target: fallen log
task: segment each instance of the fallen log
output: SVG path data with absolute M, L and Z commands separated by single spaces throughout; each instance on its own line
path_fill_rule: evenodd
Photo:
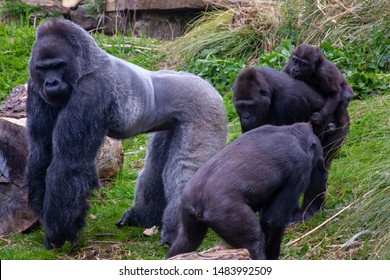
M 247 249 L 228 249 L 222 244 L 218 244 L 213 247 L 207 250 L 198 253 L 194 252 L 186 253 L 177 255 L 168 259 L 169 260 L 251 260 L 250 255 Z

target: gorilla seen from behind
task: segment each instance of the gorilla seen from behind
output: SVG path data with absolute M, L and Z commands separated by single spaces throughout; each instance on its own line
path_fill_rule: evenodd
M 137 225 L 146 227 L 162 225 L 162 243 L 171 243 L 176 236 L 179 196 L 187 182 L 202 164 L 225 146 L 227 123 L 222 98 L 209 83 L 191 74 L 171 71 L 149 71 L 108 54 L 99 48 L 86 31 L 67 20 L 51 20 L 44 23 L 38 28 L 36 41 L 33 48 L 29 65 L 30 77 L 28 85 L 27 114 L 28 119 L 29 153 L 27 168 L 30 207 L 40 216 L 45 228 L 45 244 L 46 248 L 61 247 L 66 240 L 76 245 L 78 235 L 85 223 L 85 215 L 88 208 L 87 200 L 92 188 L 97 187 L 99 183 L 94 161 L 98 149 L 106 135 L 121 139 L 144 133 L 154 132 L 149 139 L 145 166 L 138 178 L 134 206 L 119 220 L 118 225 Z
M 240 72 L 234 83 L 233 90 L 233 102 L 239 115 L 243 133 L 257 127 L 267 124 L 278 125 L 286 125 L 298 122 L 309 122 L 312 114 L 319 111 L 324 105 L 325 99 L 315 88 L 311 87 L 302 81 L 294 79 L 286 73 L 269 68 L 251 67 Z M 293 219 L 296 222 L 309 218 L 316 212 L 320 210 L 324 203 L 327 184 L 327 177 L 331 162 L 335 154 L 341 147 L 349 129 L 349 118 L 347 110 L 344 110 L 337 120 L 333 120 L 341 126 L 336 131 L 329 133 L 322 131 L 320 126 L 313 124 L 313 131 L 320 138 L 323 150 L 324 163 L 313 171 L 309 186 L 305 193 L 303 203 Z
M 298 205 L 300 194 L 304 192 L 309 184 L 312 170 L 318 165 L 322 165 L 322 148 L 318 139 L 313 133 L 308 125 L 303 122 L 288 126 L 272 126 L 268 125 L 257 128 L 245 133 L 209 160 L 196 172 L 183 192 L 180 205 L 180 225 L 178 237 L 169 249 L 168 257 L 196 250 L 201 243 L 209 226 L 228 243 L 236 248 L 246 248 L 250 253 L 252 259 L 278 259 L 282 238 L 285 229 Z M 255 213 L 260 211 L 260 223 Z
M 339 120 L 346 111 L 348 105 L 354 94 L 352 89 L 335 64 L 325 58 L 318 48 L 307 44 L 303 44 L 296 47 L 292 53 L 283 71 L 287 73 L 295 79 L 301 80 L 318 89 L 325 99 L 324 104 L 320 110 L 313 113 L 310 119 L 313 124 L 320 126 L 320 131 L 328 130 L 333 131 L 340 126 Z

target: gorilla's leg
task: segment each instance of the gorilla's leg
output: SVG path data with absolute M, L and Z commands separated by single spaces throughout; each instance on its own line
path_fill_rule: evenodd
M 99 185 L 98 176 L 94 164 L 81 166 L 77 165 L 71 166 L 58 160 L 54 160 L 48 169 L 46 180 L 47 184 L 44 202 L 43 215 L 43 219 L 45 227 L 45 247 L 49 249 L 53 248 L 61 248 L 65 241 L 70 241 L 74 247 L 77 242 L 77 237 L 79 233 L 84 225 L 85 214 L 88 209 L 87 198 L 90 193 L 90 189 Z
M 333 158 L 341 147 L 348 133 L 349 127 L 349 119 L 348 114 L 344 114 L 342 121 L 343 125 L 339 127 L 332 133 L 326 133 L 322 140 L 324 160 L 322 164 L 320 164 L 313 169 L 309 186 L 305 192 L 302 207 L 295 215 L 292 221 L 294 223 L 299 223 L 312 217 L 316 212 L 321 211 L 325 201 L 327 185 L 328 174 Z
M 249 252 L 252 259 L 265 259 L 266 257 L 264 249 L 264 235 L 255 212 L 245 203 L 234 201 L 223 201 L 225 205 L 217 210 L 217 208 L 213 209 L 216 211 L 207 211 L 208 225 L 229 244 L 236 248 L 246 248 Z
M 224 144 L 222 134 L 223 129 L 215 128 L 215 130 L 204 131 L 204 124 L 186 123 L 181 123 L 173 132 L 172 139 L 166 163 L 163 172 L 163 181 L 167 206 L 164 211 L 160 244 L 172 244 L 176 237 L 178 228 L 178 222 L 180 198 L 182 192 L 187 183 L 198 169 L 204 163 L 220 150 L 221 150 Z
M 29 94 L 27 100 L 28 124 L 29 146 L 29 156 L 26 168 L 27 174 L 29 207 L 38 215 L 40 215 L 43 207 L 43 202 L 46 186 L 45 178 L 47 169 L 52 159 L 52 134 L 59 110 L 46 104 L 40 97 L 38 93 L 33 91 L 29 84 Z
M 309 176 L 306 175 L 297 173 L 299 174 L 293 174 L 277 193 L 267 206 L 262 209 L 261 217 L 260 221 L 261 227 L 265 234 L 265 253 L 267 259 L 278 259 L 279 256 L 281 243 L 285 228 L 291 219 L 294 212 L 297 208 L 300 194 L 307 186 L 309 182 Z
M 325 200 L 327 184 L 328 170 L 326 170 L 324 164 L 320 163 L 315 167 L 313 169 L 309 185 L 304 194 L 303 203 L 301 208 L 297 211 L 292 219 L 292 223 L 299 223 L 310 218 L 317 212 L 321 210 Z
M 117 222 L 117 226 L 132 225 L 147 227 L 157 226 L 161 226 L 163 213 L 166 203 L 162 178 L 163 169 L 166 163 L 168 150 L 169 150 L 173 132 L 167 131 L 151 134 L 149 141 L 147 153 L 144 169 L 139 174 L 136 188 L 135 199 L 133 206 L 123 214 L 122 218 Z
M 167 258 L 180 254 L 195 251 L 199 247 L 207 232 L 208 226 L 205 224 L 196 220 L 195 214 L 189 212 L 185 209 L 182 209 L 181 213 L 180 226 L 179 232 L 177 237 L 168 251 Z

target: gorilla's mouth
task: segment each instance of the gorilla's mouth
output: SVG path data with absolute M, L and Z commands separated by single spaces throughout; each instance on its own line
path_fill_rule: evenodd
M 66 89 L 64 89 L 56 91 L 52 91 L 44 90 L 42 96 L 42 97 L 45 101 L 47 103 L 50 105 L 57 107 L 65 105 L 65 104 L 68 100 L 70 96 L 72 91 L 71 91 L 68 86 Z

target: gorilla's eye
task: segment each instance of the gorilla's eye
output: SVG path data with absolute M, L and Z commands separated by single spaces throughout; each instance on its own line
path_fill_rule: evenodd
M 259 93 L 260 95 L 267 96 L 267 92 L 265 90 L 261 89 L 260 88 Z
M 58 62 L 60 63 L 53 64 L 51 67 L 51 69 L 58 69 L 63 68 L 67 65 L 66 64 L 65 62 Z
M 51 61 L 53 62 L 38 64 L 36 66 L 36 70 L 39 71 L 57 70 L 62 68 L 66 67 L 66 63 L 63 61 L 54 61 L 56 62 Z
M 37 65 L 36 68 L 36 70 L 42 72 L 40 71 L 45 71 L 48 69 L 46 67 Z

